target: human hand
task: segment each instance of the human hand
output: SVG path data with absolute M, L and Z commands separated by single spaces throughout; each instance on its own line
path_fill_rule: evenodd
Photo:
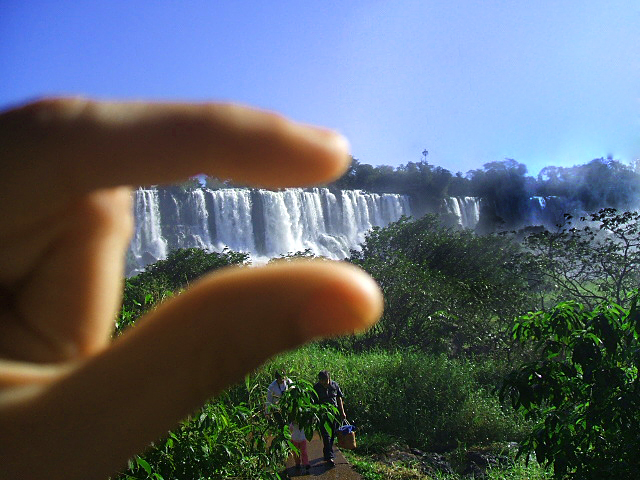
M 355 267 L 335 262 L 288 262 L 262 268 L 228 268 L 205 277 L 186 292 L 159 306 L 119 339 L 110 340 L 121 299 L 124 256 L 132 230 L 131 185 L 161 184 L 181 180 L 200 173 L 273 188 L 326 182 L 340 175 L 347 165 L 347 145 L 337 134 L 293 124 L 278 116 L 233 105 L 200 105 L 94 102 L 83 99 L 44 100 L 0 114 L 0 192 L 3 208 L 0 232 L 0 468 L 3 479 L 102 479 L 124 467 L 127 459 L 164 434 L 195 409 L 274 354 L 320 336 L 333 335 L 366 328 L 378 318 L 383 307 L 377 284 Z

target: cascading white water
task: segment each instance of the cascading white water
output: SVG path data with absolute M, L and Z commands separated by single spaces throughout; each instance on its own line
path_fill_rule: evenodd
M 546 203 L 547 199 L 545 197 L 539 196 L 534 196 L 530 198 L 530 202 L 533 204 L 538 204 L 536 205 L 540 210 L 544 210 L 546 207 Z
M 138 189 L 135 194 L 135 204 L 134 208 L 135 224 L 135 229 L 133 239 L 130 245 L 130 253 L 135 259 L 144 264 L 149 263 L 155 259 L 165 258 L 168 252 L 168 245 L 162 234 L 159 209 L 158 192 L 155 190 L 146 190 Z
M 280 253 L 285 253 L 289 251 L 294 251 L 305 250 L 300 242 L 300 232 L 294 232 L 294 227 L 298 225 L 299 211 L 292 211 L 291 208 L 296 206 L 291 198 L 284 198 L 292 195 L 283 192 L 260 191 L 263 201 L 265 241 L 265 253 L 269 256 L 276 256 Z
M 445 208 L 447 212 L 456 216 L 460 225 L 465 228 L 474 229 L 478 222 L 480 217 L 480 199 L 476 197 L 448 197 L 444 199 Z
M 209 190 L 205 188 L 186 191 L 152 189 L 137 189 L 135 196 L 136 231 L 129 250 L 129 274 L 139 271 L 147 264 L 166 257 L 168 251 L 174 248 L 197 247 L 220 252 L 225 246 L 233 250 L 249 253 L 254 260 L 266 259 L 309 249 L 315 254 L 335 259 L 345 258 L 364 241 L 365 235 L 373 226 L 383 227 L 404 215 L 411 216 L 408 197 L 394 194 L 372 194 L 357 190 L 339 192 L 338 196 L 327 188 L 303 189 L 287 189 L 279 191 L 236 189 Z
M 221 251 L 225 246 L 235 251 L 250 252 L 255 251 L 254 233 L 252 221 L 252 206 L 250 189 L 225 189 L 223 190 L 202 190 L 213 199 L 213 212 L 216 230 L 216 237 L 209 249 Z
M 209 231 L 208 220 L 209 213 L 206 208 L 206 203 L 204 194 L 204 190 L 193 190 L 192 205 L 191 207 L 195 212 L 197 222 L 196 226 L 199 227 L 195 235 L 199 248 L 209 248 L 211 245 L 211 236 Z

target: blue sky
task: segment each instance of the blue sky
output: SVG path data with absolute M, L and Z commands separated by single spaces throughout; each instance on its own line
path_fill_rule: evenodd
M 353 155 L 363 163 L 397 165 L 420 160 L 424 149 L 429 150 L 428 162 L 462 173 L 508 156 L 527 165 L 532 175 L 548 164 L 570 166 L 608 155 L 627 163 L 640 157 L 640 3 L 636 0 L 538 0 L 326 1 L 322 2 L 290 1 L 0 1 L 0 103 L 2 107 L 47 94 L 80 94 L 107 98 L 235 101 L 281 112 L 296 120 L 333 127 L 350 138 Z

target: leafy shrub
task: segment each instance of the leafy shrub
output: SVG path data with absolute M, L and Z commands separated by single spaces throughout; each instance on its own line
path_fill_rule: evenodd
M 129 462 L 128 469 L 119 476 L 119 480 L 165 479 L 180 480 L 200 480 L 233 478 L 252 479 L 280 479 L 279 473 L 287 457 L 294 448 L 288 424 L 294 421 L 309 431 L 308 437 L 328 415 L 335 415 L 335 407 L 314 403 L 315 392 L 309 382 L 295 382 L 282 396 L 278 404 L 272 407 L 272 415 L 265 416 L 263 388 L 258 384 L 251 387 L 248 381 L 246 387 L 250 403 L 230 404 L 225 396 L 204 406 L 200 411 L 185 421 L 165 438 L 153 444 L 143 456 L 137 456 Z
M 265 420 L 253 410 L 244 405 L 228 407 L 221 402 L 215 402 L 204 407 L 200 412 L 173 431 L 164 439 L 153 444 L 145 454 L 129 462 L 129 469 L 118 478 L 122 480 L 163 479 L 191 480 L 223 478 L 278 478 L 274 469 L 279 466 L 283 456 L 282 451 L 276 449 L 269 451 L 266 444 L 267 425 Z
M 594 479 L 611 478 L 637 478 L 640 472 L 640 379 L 638 372 L 640 361 L 640 340 L 638 297 L 634 296 L 628 310 L 612 303 L 604 303 L 591 312 L 576 302 L 559 303 L 551 312 L 538 312 L 522 317 L 514 328 L 514 334 L 521 342 L 534 342 L 540 350 L 540 359 L 523 365 L 506 377 L 500 393 L 503 399 L 511 399 L 512 406 L 536 422 L 535 426 L 521 446 L 519 454 L 527 456 L 534 453 L 539 462 L 553 465 L 556 478 Z
M 531 271 L 537 273 L 537 281 L 546 291 L 546 296 L 555 303 L 558 299 L 573 299 L 585 305 L 590 309 L 610 299 L 617 304 L 628 307 L 632 291 L 637 288 L 640 281 L 640 212 L 620 212 L 611 208 L 605 208 L 575 220 L 571 215 L 565 215 L 565 223 L 553 232 L 545 230 L 529 235 L 524 242 L 531 253 L 526 260 L 532 266 Z
M 222 252 L 209 252 L 196 248 L 173 250 L 165 260 L 160 260 L 146 267 L 145 271 L 125 280 L 122 307 L 117 319 L 116 330 L 116 336 L 133 324 L 145 312 L 162 301 L 180 292 L 183 288 L 203 275 L 216 269 L 232 265 L 242 265 L 248 260 L 248 254 L 235 252 L 226 249 Z
M 350 261 L 366 270 L 379 284 L 384 294 L 385 308 L 381 321 L 365 334 L 336 341 L 332 344 L 358 350 L 374 348 L 417 348 L 428 353 L 445 353 L 453 357 L 490 355 L 511 350 L 510 329 L 513 318 L 533 307 L 534 301 L 528 284 L 519 246 L 509 238 L 500 236 L 479 236 L 470 231 L 447 227 L 437 215 L 429 214 L 411 223 L 404 218 L 384 228 L 375 228 L 369 232 L 360 251 L 352 251 Z

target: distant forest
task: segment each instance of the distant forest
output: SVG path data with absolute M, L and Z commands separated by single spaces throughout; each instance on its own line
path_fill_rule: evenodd
M 472 170 L 464 174 L 460 172 L 453 174 L 444 168 L 432 165 L 425 161 L 411 162 L 397 167 L 385 166 L 373 166 L 362 163 L 355 159 L 344 176 L 331 185 L 338 189 L 361 189 L 378 193 L 396 193 L 408 195 L 419 213 L 438 210 L 441 206 L 443 198 L 469 196 L 482 198 L 486 206 L 502 206 L 501 212 L 512 212 L 511 216 L 503 213 L 503 220 L 508 225 L 517 223 L 518 213 L 527 210 L 531 196 L 566 198 L 566 204 L 583 211 L 593 211 L 605 207 L 627 210 L 637 208 L 640 197 L 640 159 L 630 166 L 608 157 L 595 159 L 585 164 L 568 167 L 547 166 L 535 177 L 527 174 L 527 166 L 512 159 L 487 163 L 480 169 Z

